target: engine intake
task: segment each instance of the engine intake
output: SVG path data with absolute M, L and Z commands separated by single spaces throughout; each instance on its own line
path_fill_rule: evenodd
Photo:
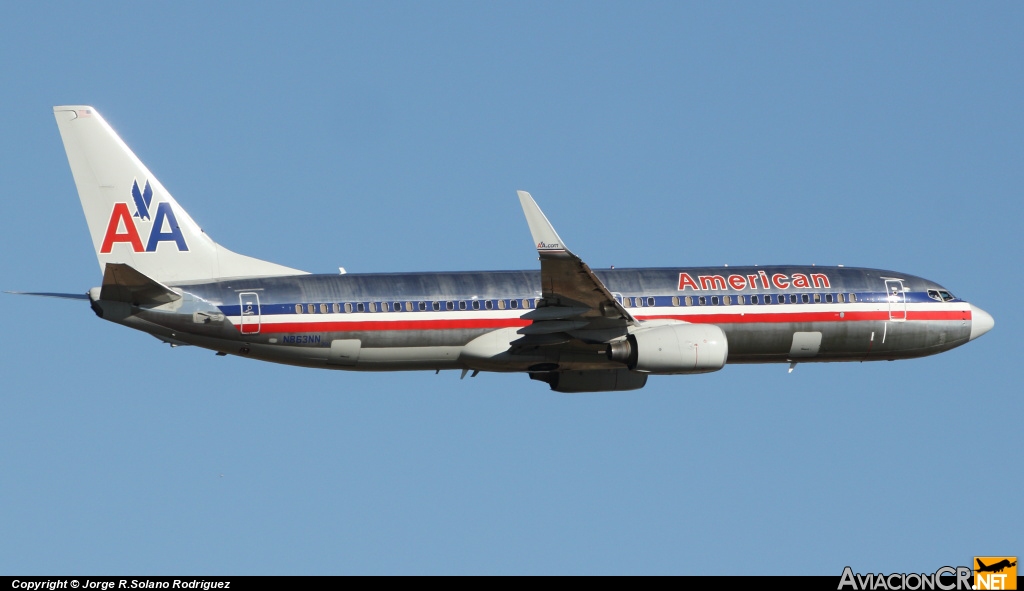
M 610 360 L 625 364 L 630 370 L 660 374 L 704 373 L 720 370 L 728 358 L 728 347 L 726 335 L 718 326 L 707 324 L 677 324 L 641 329 L 631 334 L 624 340 L 610 344 L 607 355 Z

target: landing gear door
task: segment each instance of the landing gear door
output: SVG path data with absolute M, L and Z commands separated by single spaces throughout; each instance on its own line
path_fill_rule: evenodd
M 240 302 L 240 325 L 242 334 L 259 334 L 261 326 L 260 305 L 257 292 L 243 292 L 239 294 Z
M 889 316 L 890 321 L 906 321 L 906 297 L 902 280 L 896 279 L 886 279 L 885 282 L 888 304 Z

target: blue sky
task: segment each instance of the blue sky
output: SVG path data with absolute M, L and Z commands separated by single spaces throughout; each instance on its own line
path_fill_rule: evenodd
M 567 243 L 593 267 L 816 263 L 893 269 L 933 279 L 995 316 L 996 329 L 978 341 L 936 357 L 891 363 L 739 366 L 703 376 L 653 377 L 641 392 L 561 395 L 521 375 L 331 372 L 264 364 L 190 348 L 171 349 L 151 337 L 99 320 L 81 303 L 2 295 L 0 360 L 0 572 L 10 574 L 664 573 L 837 574 L 848 564 L 857 572 L 928 572 L 982 555 L 1024 554 L 1021 511 L 1020 276 L 1024 135 L 1024 8 L 1018 3 L 427 3 L 38 3 L 8 5 L 0 22 L 0 141 L 2 289 L 81 292 L 99 283 L 99 271 L 51 110 L 57 104 L 93 104 L 209 234 L 235 251 L 318 273 L 535 268 L 538 262 L 514 190 L 530 190 Z

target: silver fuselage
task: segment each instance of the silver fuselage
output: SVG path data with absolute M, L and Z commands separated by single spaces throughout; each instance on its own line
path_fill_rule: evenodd
M 489 371 L 528 371 L 539 364 L 562 371 L 622 368 L 604 355 L 608 345 L 573 338 L 571 346 L 552 345 L 498 360 L 475 354 L 474 340 L 498 330 L 512 334 L 531 323 L 522 315 L 543 306 L 539 271 L 307 275 L 171 285 L 183 298 L 156 308 L 93 299 L 93 307 L 101 317 L 150 333 L 170 343 L 195 345 L 225 353 L 299 366 L 372 371 L 450 369 L 477 369 Z M 593 271 L 642 327 L 668 322 L 715 324 L 728 336 L 728 363 L 753 363 L 893 360 L 925 356 L 956 348 L 989 329 L 992 318 L 932 281 L 901 273 L 862 268 L 775 266 L 759 267 L 615 269 Z

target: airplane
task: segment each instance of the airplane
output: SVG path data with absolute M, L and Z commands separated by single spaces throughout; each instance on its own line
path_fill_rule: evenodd
M 801 266 L 593 269 L 569 249 L 528 192 L 517 192 L 540 261 L 539 270 L 360 274 L 314 274 L 235 253 L 218 244 L 202 230 L 92 106 L 56 106 L 54 112 L 101 269 L 102 283 L 85 294 L 36 294 L 87 300 L 100 318 L 151 334 L 171 346 L 191 345 L 230 355 L 299 366 L 362 371 L 424 370 L 474 372 L 521 372 L 559 392 L 627 391 L 642 388 L 650 375 L 692 374 L 717 371 L 729 363 L 788 363 L 791 372 L 797 363 L 909 359 L 944 352 L 974 340 L 994 327 L 993 317 L 934 282 L 904 273 L 864 268 Z
M 1009 559 L 1004 559 L 991 565 L 985 565 L 980 559 L 976 559 L 978 566 L 976 572 L 1000 572 L 1006 568 L 1013 567 L 1017 565 L 1016 561 L 1011 562 Z

